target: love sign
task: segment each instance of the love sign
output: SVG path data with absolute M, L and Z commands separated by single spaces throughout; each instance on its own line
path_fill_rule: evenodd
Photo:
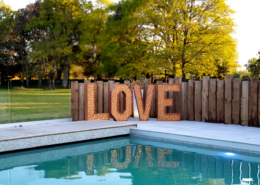
M 126 84 L 115 84 L 111 89 L 109 93 L 109 110 L 110 114 L 108 113 L 101 113 L 99 114 L 95 113 L 95 84 L 87 83 L 85 86 L 85 120 L 109 120 L 110 116 L 116 121 L 126 121 L 130 118 L 133 113 L 133 93 L 130 87 Z M 181 113 L 166 113 L 166 106 L 173 106 L 173 99 L 165 99 L 165 92 L 171 91 L 176 92 L 181 91 L 181 84 L 158 84 L 158 103 L 157 105 L 158 109 L 157 116 L 158 114 L 157 121 L 181 121 Z M 134 85 L 133 87 L 138 110 L 139 116 L 140 121 L 148 121 L 152 104 L 152 102 L 155 90 L 155 85 L 148 85 L 145 103 L 144 105 L 143 101 L 141 89 L 141 85 Z M 124 113 L 119 111 L 119 96 L 122 91 L 125 101 Z

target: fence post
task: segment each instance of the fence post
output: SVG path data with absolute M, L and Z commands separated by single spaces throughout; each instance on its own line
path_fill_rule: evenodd
M 79 118 L 78 111 L 79 113 L 78 108 L 79 107 L 78 100 L 78 81 L 72 81 L 71 84 L 71 115 L 72 121 L 78 121 Z
M 257 126 L 258 124 L 258 116 L 257 118 L 258 112 L 257 107 L 258 101 L 257 97 L 258 87 L 258 78 L 251 78 L 250 81 L 250 115 L 249 126 Z
M 94 83 L 95 83 L 95 113 L 98 113 L 98 88 L 96 80 Z
M 202 119 L 202 82 L 200 81 L 195 81 L 195 121 L 201 121 Z
M 174 106 L 173 104 L 174 108 L 174 113 L 181 113 L 181 92 L 174 92 Z M 182 81 L 182 77 L 175 77 L 174 79 L 174 83 L 177 84 L 181 84 Z
M 173 99 L 174 103 L 173 101 L 173 104 L 176 104 L 174 97 L 174 92 L 169 92 L 168 97 L 169 99 Z M 169 107 L 168 108 L 168 113 L 174 113 L 174 105 Z M 174 84 L 174 78 L 169 78 L 169 84 Z
M 85 108 L 84 103 L 84 87 L 85 87 L 84 83 L 80 83 L 78 84 L 79 86 L 79 120 L 85 120 L 85 113 L 84 106 Z
M 109 82 L 104 82 L 104 113 L 108 113 L 109 107 L 108 109 L 109 105 Z
M 208 98 L 209 94 L 209 76 L 203 76 L 202 87 L 203 85 L 202 89 L 203 87 L 202 102 L 202 121 L 204 122 L 208 122 L 208 116 L 209 100 Z
M 247 81 L 242 81 L 242 102 L 241 119 L 241 125 L 248 126 L 249 112 L 249 82 Z
M 188 101 L 187 114 L 188 120 L 193 121 L 194 119 L 194 104 L 195 88 L 195 80 L 189 80 L 188 83 Z
M 126 108 L 126 99 L 124 94 L 123 103 L 123 109 L 125 112 Z M 124 80 L 124 84 L 127 84 L 131 89 L 131 82 L 128 80 Z M 131 116 L 133 116 L 132 114 Z
M 217 83 L 217 122 L 220 123 L 224 123 L 224 85 L 225 81 L 223 80 L 218 80 Z
M 104 109 L 103 110 L 104 95 L 104 86 L 103 81 L 97 81 L 97 95 L 98 109 L 98 113 L 103 113 Z
M 233 81 L 233 108 L 232 119 L 232 123 L 237 125 L 240 124 L 241 106 L 241 79 L 239 78 L 235 78 Z
M 230 124 L 232 124 L 232 84 L 233 76 L 231 75 L 227 75 L 225 79 L 225 123 Z
M 209 89 L 209 122 L 216 122 L 216 106 L 217 108 L 216 101 L 216 96 L 217 80 L 215 79 L 210 79 L 209 84 L 210 82 Z
M 156 113 L 155 116 L 157 116 L 158 110 L 158 86 L 159 84 L 163 84 L 163 81 L 157 81 L 156 84 L 156 93 L 155 91 L 156 95 L 156 101 L 155 110 L 156 108 L 155 113 Z

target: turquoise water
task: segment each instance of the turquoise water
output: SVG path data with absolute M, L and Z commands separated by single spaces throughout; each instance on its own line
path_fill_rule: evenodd
M 119 137 L 121 138 L 108 139 L 88 142 L 34 150 L 16 153 L 0 155 L 0 185 L 75 185 L 98 184 L 103 185 L 107 184 L 116 185 L 163 185 L 167 184 L 192 185 L 223 185 L 228 184 L 239 185 L 259 185 L 260 168 L 259 170 L 260 159 L 257 155 L 249 155 L 222 150 L 212 150 L 197 147 L 146 139 L 142 139 L 133 137 Z

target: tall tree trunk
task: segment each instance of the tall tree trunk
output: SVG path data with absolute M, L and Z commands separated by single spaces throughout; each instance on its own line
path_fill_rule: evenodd
M 26 68 L 26 85 L 27 83 L 26 87 L 29 88 L 29 83 L 30 79 L 29 74 L 29 67 L 27 63 Z
M 41 72 L 39 72 L 38 77 L 38 88 L 41 88 L 42 86 L 42 76 Z
M 69 73 L 70 59 L 70 55 L 67 55 L 63 70 L 63 78 L 62 87 L 66 88 L 68 85 L 68 79 Z
M 52 83 L 52 89 L 55 90 L 55 78 L 53 78 Z
M 185 83 L 186 81 L 186 73 L 185 75 L 183 68 L 184 70 L 185 62 L 184 60 L 182 63 L 182 79 Z
M 63 71 L 63 80 L 62 87 L 66 88 L 68 85 L 68 73 L 69 67 L 66 65 L 65 64 Z
M 3 72 L 0 71 L 0 85 L 3 85 L 4 81 Z
M 59 66 L 57 69 L 57 80 L 61 80 L 62 72 L 62 70 Z
M 25 77 L 24 72 L 24 68 L 22 64 L 22 70 L 21 81 L 23 88 L 24 86 L 24 75 Z

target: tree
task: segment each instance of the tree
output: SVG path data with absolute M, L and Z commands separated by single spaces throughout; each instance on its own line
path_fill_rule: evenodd
M 111 77 L 115 76 L 124 78 L 139 77 L 150 77 L 151 74 L 159 73 L 163 72 L 165 67 L 167 67 L 167 63 L 163 60 L 159 60 L 159 53 L 156 47 L 157 40 L 153 39 L 151 31 L 147 27 L 148 23 L 142 16 L 142 10 L 145 9 L 146 4 L 142 1 L 129 0 L 120 2 L 118 5 L 111 5 L 109 9 L 112 12 L 116 12 L 115 14 L 110 16 L 106 24 L 106 28 L 104 32 L 104 44 L 101 50 L 102 54 L 101 59 L 103 63 L 102 69 L 106 74 L 106 76 Z
M 15 76 L 20 70 L 19 56 L 17 56 L 17 46 L 18 41 L 17 37 L 15 33 L 15 17 L 17 16 L 17 12 L 13 11 L 10 6 L 8 6 L 1 0 L 0 3 L 0 23 L 1 21 L 0 28 L 0 66 L 1 80 L 1 84 L 3 84 L 5 80 L 6 81 Z
M 260 59 L 252 58 L 250 59 L 249 59 L 247 64 L 245 64 L 246 69 L 250 72 L 252 78 L 253 77 L 259 77 L 260 73 Z
M 108 0 L 97 0 L 94 7 L 92 4 L 88 4 L 88 13 L 79 28 L 81 33 L 79 40 L 79 44 L 77 48 L 76 47 L 77 51 L 74 56 L 75 58 L 75 64 L 79 65 L 83 67 L 85 76 L 94 76 L 95 79 L 102 78 L 102 72 L 97 71 L 97 70 L 101 64 L 100 61 L 102 41 L 102 34 L 106 27 L 105 23 L 108 17 L 107 7 L 112 3 Z
M 128 74 L 139 73 L 138 71 L 144 69 L 147 73 L 152 73 L 153 69 L 157 68 L 156 71 L 172 70 L 172 74 L 175 74 L 176 68 L 181 69 L 183 78 L 187 75 L 195 75 L 200 78 L 204 73 L 213 76 L 217 76 L 218 65 L 216 65 L 216 61 L 222 61 L 228 68 L 227 73 L 231 73 L 238 66 L 236 62 L 237 57 L 236 42 L 231 35 L 234 31 L 235 24 L 231 16 L 234 12 L 225 2 L 225 0 L 201 0 L 197 1 L 193 0 L 167 0 L 163 1 L 157 0 L 130 0 L 121 2 L 118 6 L 122 6 L 122 20 L 116 20 L 112 21 L 108 20 L 107 27 L 107 35 L 112 39 L 108 40 L 107 46 L 115 50 L 110 52 L 110 56 L 115 55 L 111 58 L 103 58 L 105 63 L 112 64 L 113 68 L 119 71 L 116 74 L 126 73 L 128 68 Z M 110 46 L 114 42 L 117 47 Z M 130 56 L 127 53 L 135 53 Z M 155 65 L 150 65 L 154 61 Z M 122 56 L 118 56 L 121 52 Z
M 161 49 L 164 55 L 173 65 L 180 64 L 182 67 L 182 75 L 184 79 L 187 73 L 202 75 L 203 74 L 216 75 L 217 67 L 215 64 L 215 60 L 220 60 L 226 63 L 229 68 L 236 67 L 235 62 L 237 58 L 236 46 L 236 42 L 231 35 L 234 31 L 235 24 L 231 16 L 235 12 L 226 5 L 225 0 L 205 0 L 201 1 L 189 0 L 171 0 L 161 1 L 153 0 L 148 3 L 152 7 L 149 11 L 149 17 L 151 20 L 153 31 L 161 41 L 159 46 Z
M 34 4 L 30 4 L 25 7 L 26 8 L 20 9 L 18 10 L 17 15 L 15 19 L 15 33 L 14 33 L 17 37 L 17 46 L 18 48 L 17 52 L 17 56 L 19 56 L 19 59 L 22 66 L 22 72 L 21 77 L 22 81 L 22 85 L 24 85 L 23 80 L 24 82 L 25 73 L 26 75 L 27 87 L 29 87 L 29 80 L 34 74 L 34 66 L 29 57 L 29 51 L 31 50 L 30 45 L 31 42 L 35 39 L 36 39 L 33 35 L 34 33 L 30 31 L 25 30 L 26 26 L 33 17 L 39 17 L 40 13 L 40 2 L 37 0 Z
M 66 0 L 62 1 L 50 0 L 46 0 L 41 3 L 41 12 L 39 17 L 34 17 L 27 26 L 25 30 L 33 30 L 31 31 L 39 30 L 41 35 L 40 38 L 32 43 L 32 50 L 31 57 L 34 62 L 44 61 L 46 70 L 48 74 L 49 78 L 49 88 L 54 88 L 52 78 L 53 80 L 56 78 L 60 79 L 63 70 L 63 87 L 67 87 L 68 71 L 70 64 L 70 57 L 73 53 L 73 47 L 78 45 L 79 39 L 81 34 L 79 27 L 84 20 L 88 12 L 89 4 L 84 1 L 74 0 Z

